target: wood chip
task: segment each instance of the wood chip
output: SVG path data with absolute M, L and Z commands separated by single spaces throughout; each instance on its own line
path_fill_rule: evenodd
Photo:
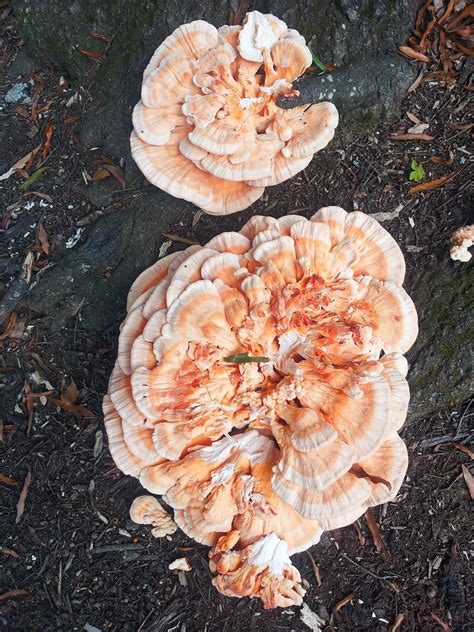
M 25 508 L 25 504 L 31 482 L 32 478 L 31 471 L 29 471 L 25 479 L 24 483 L 17 505 L 17 511 L 15 520 L 15 524 L 19 523 L 23 515 Z
M 18 553 L 14 550 L 6 547 L 0 547 L 0 553 L 11 556 L 17 558 L 19 558 L 20 557 Z
M 313 632 L 320 632 L 324 628 L 320 627 L 325 625 L 325 620 L 316 613 L 312 611 L 306 603 L 303 603 L 302 607 L 300 611 L 300 617 L 303 623 Z

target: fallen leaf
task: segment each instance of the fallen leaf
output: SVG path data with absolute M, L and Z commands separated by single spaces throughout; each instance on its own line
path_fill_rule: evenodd
M 73 380 L 68 388 L 61 395 L 60 399 L 50 398 L 50 400 L 53 404 L 66 411 L 72 414 L 77 422 L 80 423 L 84 417 L 95 419 L 96 415 L 86 407 L 76 403 L 79 393 L 76 385 Z
M 38 239 L 40 243 L 42 249 L 45 254 L 48 256 L 50 247 L 47 233 L 41 221 L 38 225 Z
M 25 504 L 31 482 L 32 478 L 31 471 L 28 471 L 28 474 L 26 476 L 23 487 L 21 491 L 19 499 L 17 505 L 17 511 L 15 520 L 15 524 L 19 523 L 23 515 L 25 508 Z
M 339 602 L 337 603 L 332 612 L 330 616 L 330 624 L 332 627 L 332 624 L 334 617 L 338 611 L 346 605 L 355 597 L 356 591 L 353 591 Z
M 411 188 L 408 190 L 407 194 L 412 194 L 438 188 L 444 184 L 452 178 L 458 173 L 453 171 L 452 173 L 437 179 L 431 181 L 425 182 L 421 184 Z
M 468 455 L 473 461 L 474 459 L 474 452 L 473 452 L 466 446 L 462 444 L 455 442 L 448 442 L 452 445 L 457 449 Z
M 87 177 L 91 181 L 98 181 L 107 178 L 111 176 L 111 173 L 106 169 L 102 167 L 99 167 L 93 175 Z
M 415 91 L 422 81 L 425 70 L 424 66 L 423 66 L 420 72 L 415 80 L 410 86 L 408 89 L 408 93 Z
M 22 265 L 21 274 L 21 279 L 23 280 L 28 284 L 30 281 L 32 272 L 32 268 L 34 261 L 34 252 L 28 252 Z
M 193 240 L 178 236 L 179 235 L 173 234 L 163 233 L 162 236 L 172 241 L 185 244 L 192 245 L 193 245 L 200 243 L 194 240 Z
M 123 171 L 120 167 L 119 167 L 115 165 L 107 164 L 103 166 L 105 167 L 104 168 L 109 171 L 112 176 L 120 183 L 122 189 L 126 189 L 127 187 Z
M 48 168 L 46 167 L 42 167 L 38 169 L 28 178 L 28 179 L 19 186 L 19 189 L 23 191 L 33 184 L 46 172 Z
M 409 133 L 405 134 L 394 134 L 389 137 L 392 140 L 418 140 L 429 141 L 434 140 L 434 137 L 427 134 L 421 133 Z
M 462 467 L 462 471 L 464 479 L 469 490 L 470 495 L 472 500 L 474 500 L 474 477 L 473 475 L 467 467 L 463 463 Z
M 0 342 L 8 338 L 14 328 L 16 321 L 17 317 L 16 312 L 12 312 L 9 317 L 5 326 L 5 328 L 2 334 L 0 334 Z
M 2 553 L 6 555 L 9 555 L 13 557 L 18 558 L 20 557 L 18 553 L 14 550 L 6 547 L 0 547 L 0 553 Z
M 38 197 L 47 201 L 51 204 L 53 204 L 53 198 L 49 195 L 45 193 L 34 191 L 28 191 L 24 193 L 24 197 L 34 196 Z
M 16 480 L 12 479 L 5 475 L 1 474 L 0 475 L 0 482 L 2 482 L 8 485 L 13 486 L 18 484 L 18 482 Z
M 417 124 L 421 124 L 422 122 L 417 116 L 408 111 L 407 110 L 406 115 L 410 120 L 412 122 L 417 125 Z
M 411 48 L 407 46 L 399 46 L 399 50 L 406 56 L 419 61 L 428 62 L 430 61 L 430 58 L 426 56 L 426 55 Z
M 433 613 L 431 613 L 431 616 L 436 623 L 442 628 L 443 632 L 451 632 L 451 628 L 445 623 L 436 615 Z
M 365 514 L 366 521 L 370 532 L 377 550 L 379 552 L 382 550 L 383 546 L 382 540 L 377 522 L 371 508 L 368 508 Z
M 107 35 L 96 32 L 91 32 L 91 37 L 98 40 L 104 41 L 108 43 L 111 43 L 114 38 L 114 35 Z
M 14 109 L 17 113 L 19 115 L 24 118 L 28 119 L 30 116 L 30 114 L 28 110 L 23 106 L 18 106 Z
M 4 601 L 12 597 L 26 596 L 29 593 L 25 590 L 21 589 L 13 589 L 9 591 L 0 595 L 0 601 Z
M 104 57 L 104 52 L 95 52 L 87 50 L 80 49 L 79 52 L 83 54 L 92 59 L 98 60 L 102 60 Z
M 405 615 L 403 613 L 399 613 L 397 616 L 397 617 L 394 624 L 390 628 L 389 632 L 396 632 L 405 619 Z
M 41 144 L 34 149 L 16 162 L 9 170 L 0 176 L 0 181 L 8 179 L 12 175 L 17 171 L 23 169 L 33 157 L 37 154 L 41 147 Z
M 44 144 L 43 148 L 42 155 L 44 161 L 50 151 L 52 142 L 52 138 L 54 130 L 54 126 L 50 121 L 46 124 L 43 135 L 44 139 Z

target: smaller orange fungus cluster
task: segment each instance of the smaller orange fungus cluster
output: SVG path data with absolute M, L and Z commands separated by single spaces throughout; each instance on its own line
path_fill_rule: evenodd
M 174 521 L 188 536 L 211 547 L 210 562 L 216 588 L 225 595 L 259 597 L 267 608 L 300 604 L 304 591 L 289 556 L 318 542 L 322 532 L 351 524 L 370 507 L 393 500 L 401 486 L 407 467 L 407 450 L 398 433 L 405 420 L 409 398 L 405 354 L 417 336 L 416 308 L 402 287 L 405 270 L 404 258 L 395 241 L 376 221 L 360 212 L 348 213 L 336 206 L 319 210 L 309 221 L 294 214 L 279 219 L 254 215 L 239 232 L 222 233 L 203 246 L 196 245 L 164 257 L 140 275 L 129 292 L 127 316 L 121 327 L 117 360 L 103 405 L 111 455 L 122 472 L 137 477 L 146 490 L 162 497 L 174 510 Z M 169 534 L 175 526 L 156 500 L 136 499 L 131 516 Z
M 180 26 L 156 50 L 144 73 L 141 97 L 133 112 L 132 155 L 149 182 L 175 196 L 194 203 L 208 213 L 222 215 L 245 209 L 262 195 L 265 187 L 281 183 L 305 168 L 316 152 L 325 147 L 332 138 L 338 122 L 337 109 L 330 103 L 322 103 L 285 110 L 276 105 L 277 96 L 296 94 L 291 83 L 311 65 L 312 57 L 303 37 L 276 17 L 254 11 L 246 15 L 243 26 L 224 26 L 218 29 L 201 20 Z

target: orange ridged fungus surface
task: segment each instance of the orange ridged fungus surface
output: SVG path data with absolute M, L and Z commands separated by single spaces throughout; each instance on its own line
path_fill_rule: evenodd
M 222 233 L 203 246 L 195 245 L 162 258 L 139 276 L 129 292 L 127 316 L 121 327 L 117 360 L 103 404 L 111 454 L 121 471 L 138 478 L 145 489 L 162 497 L 174 510 L 174 521 L 188 536 L 211 547 L 210 564 L 218 590 L 226 595 L 259 597 L 267 608 L 301 603 L 304 591 L 289 556 L 318 542 L 322 532 L 351 524 L 369 508 L 395 499 L 407 469 L 407 450 L 398 433 L 405 420 L 409 398 L 405 354 L 417 337 L 417 315 L 413 303 L 402 287 L 405 271 L 404 257 L 395 241 L 374 219 L 360 212 L 349 213 L 338 207 L 325 207 L 308 220 L 292 214 L 279 219 L 254 215 L 239 232 Z M 154 525 L 161 508 L 146 503 L 141 506 L 148 522 Z

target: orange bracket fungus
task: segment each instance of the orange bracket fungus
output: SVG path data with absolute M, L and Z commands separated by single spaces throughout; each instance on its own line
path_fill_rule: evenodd
M 138 478 L 144 488 L 173 507 L 175 523 L 193 539 L 211 547 L 210 562 L 216 588 L 225 595 L 259 597 L 267 608 L 301 604 L 304 591 L 289 556 L 318 542 L 322 532 L 351 524 L 369 508 L 395 499 L 407 469 L 407 450 L 398 433 L 405 420 L 409 398 L 405 354 L 417 337 L 417 315 L 414 305 L 402 287 L 405 271 L 404 257 L 395 241 L 374 219 L 360 212 L 347 213 L 340 207 L 329 207 L 319 210 L 309 221 L 293 214 L 279 219 L 254 215 L 239 232 L 222 233 L 203 246 L 194 245 L 160 259 L 137 278 L 129 293 L 127 316 L 121 327 L 117 359 L 103 407 L 112 457 L 123 472 Z M 139 499 L 133 509 L 140 521 L 156 525 L 163 512 L 159 504 Z
M 254 11 L 246 15 L 243 26 L 223 26 L 218 29 L 205 21 L 199 20 L 180 26 L 157 48 L 144 72 L 141 99 L 134 109 L 131 148 L 134 160 L 150 182 L 174 196 L 192 202 L 209 214 L 224 215 L 245 209 L 262 195 L 265 187 L 278 184 L 290 178 L 307 166 L 315 153 L 325 147 L 333 137 L 338 123 L 338 112 L 330 102 L 301 106 L 288 110 L 279 108 L 275 102 L 280 95 L 298 95 L 291 85 L 312 63 L 312 57 L 303 37 L 276 17 Z

